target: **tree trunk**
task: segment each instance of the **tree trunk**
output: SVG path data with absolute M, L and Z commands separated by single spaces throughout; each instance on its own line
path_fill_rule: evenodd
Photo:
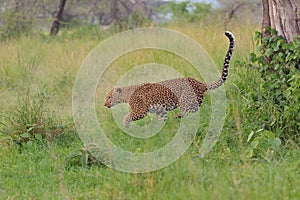
M 116 0 L 111 0 L 109 1 L 110 5 L 109 4 L 110 8 L 110 17 L 111 23 L 114 23 L 119 21 L 119 16 L 120 12 L 118 8 L 118 1 Z
M 57 14 L 56 19 L 53 21 L 52 26 L 50 31 L 50 35 L 55 36 L 56 36 L 59 30 L 60 26 L 60 21 L 62 21 L 64 8 L 66 3 L 66 0 L 60 0 L 59 10 Z
M 278 35 L 282 35 L 285 39 L 287 43 L 289 43 L 293 40 L 295 36 L 300 35 L 300 0 L 262 0 L 263 4 L 263 13 L 262 32 L 262 36 L 264 37 L 268 35 L 269 33 L 265 31 L 265 27 L 268 26 L 278 31 Z

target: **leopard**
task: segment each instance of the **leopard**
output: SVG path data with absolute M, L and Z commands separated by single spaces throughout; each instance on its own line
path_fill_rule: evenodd
M 130 123 L 144 118 L 149 113 L 153 113 L 158 116 L 158 120 L 165 121 L 167 120 L 167 112 L 179 108 L 178 117 L 183 117 L 189 113 L 194 113 L 198 111 L 208 90 L 212 90 L 218 88 L 226 82 L 228 75 L 229 64 L 233 54 L 235 45 L 235 36 L 230 32 L 226 30 L 225 34 L 229 40 L 229 47 L 226 54 L 222 68 L 222 72 L 220 77 L 216 82 L 210 83 L 201 82 L 192 77 L 170 79 L 154 83 L 143 83 L 134 85 L 112 88 L 106 97 L 104 106 L 110 108 L 120 103 L 128 103 L 131 110 L 123 119 L 123 124 L 125 127 L 129 127 Z

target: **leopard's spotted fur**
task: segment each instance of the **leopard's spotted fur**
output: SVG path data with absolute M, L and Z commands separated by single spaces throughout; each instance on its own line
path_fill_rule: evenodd
M 179 117 L 183 117 L 186 113 L 197 112 L 202 103 L 206 91 L 220 87 L 227 79 L 228 75 L 228 69 L 231 57 L 234 50 L 234 46 L 235 42 L 233 34 L 227 31 L 224 34 L 229 38 L 230 44 L 224 61 L 222 74 L 219 80 L 213 83 L 202 83 L 193 78 L 180 78 L 168 80 L 156 83 L 148 83 L 123 87 L 113 88 L 106 98 L 105 106 L 109 108 L 119 103 L 129 103 L 131 110 L 123 119 L 124 126 L 128 127 L 130 122 L 138 120 L 146 116 L 147 112 L 156 113 L 161 120 L 165 120 L 167 117 L 167 111 L 174 109 L 178 107 L 180 110 Z

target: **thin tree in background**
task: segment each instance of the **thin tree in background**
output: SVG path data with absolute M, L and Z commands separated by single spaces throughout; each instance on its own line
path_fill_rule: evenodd
M 217 0 L 221 7 L 221 11 L 225 13 L 226 13 L 226 17 L 224 21 L 227 30 L 230 24 L 233 20 L 235 18 L 239 18 L 244 17 L 245 12 L 251 16 L 249 19 L 249 17 L 243 18 L 248 20 L 250 19 L 255 20 L 260 17 L 261 17 L 261 9 L 260 11 L 261 5 L 261 0 L 250 0 L 252 1 L 246 0 Z
M 120 12 L 118 6 L 118 1 L 116 0 L 111 0 L 109 1 L 110 13 L 110 17 L 113 24 L 114 22 L 119 20 L 119 16 Z
M 63 15 L 63 13 L 65 6 L 67 0 L 60 0 L 59 10 L 57 14 L 56 19 L 53 21 L 52 26 L 50 31 L 50 35 L 55 36 L 58 34 L 60 26 L 60 21 L 62 21 Z

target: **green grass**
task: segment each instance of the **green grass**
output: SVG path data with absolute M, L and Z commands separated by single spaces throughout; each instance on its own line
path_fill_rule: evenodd
M 254 135 L 259 144 L 254 148 L 247 140 L 249 134 L 257 129 L 246 117 L 246 109 L 241 109 L 244 100 L 240 90 L 247 90 L 252 81 L 256 82 L 256 74 L 238 66 L 231 65 L 229 79 L 225 85 L 228 103 L 226 122 L 220 138 L 214 149 L 203 159 L 198 158 L 198 151 L 208 126 L 210 115 L 210 103 L 208 95 L 200 110 L 201 122 L 195 141 L 182 157 L 167 167 L 151 173 L 133 174 L 120 172 L 99 164 L 90 164 L 86 167 L 82 167 L 79 156 L 64 164 L 65 159 L 83 146 L 72 123 L 72 89 L 76 74 L 83 60 L 100 41 L 109 36 L 105 33 L 100 37 L 70 37 L 65 33 L 55 39 L 49 39 L 41 36 L 33 37 L 22 37 L 18 40 L 5 42 L 0 45 L 0 155 L 0 199 L 300 199 L 300 144 L 291 140 L 274 147 L 270 145 L 273 140 L 272 136 Z M 113 63 L 106 73 L 97 95 L 98 118 L 104 119 L 101 124 L 107 131 L 110 139 L 122 147 L 134 152 L 147 152 L 165 145 L 172 137 L 179 120 L 175 118 L 177 111 L 172 111 L 166 126 L 160 134 L 148 140 L 134 139 L 123 133 L 115 123 L 109 110 L 102 107 L 105 93 L 113 86 L 123 73 L 135 66 L 149 62 L 157 62 L 171 66 L 187 76 L 194 76 L 194 71 L 185 61 L 172 55 L 157 51 L 140 51 L 125 56 Z M 200 43 L 214 59 L 217 65 L 221 67 L 228 43 L 223 34 L 224 30 L 221 25 L 178 24 L 173 22 L 168 27 L 185 33 Z M 247 55 L 254 50 L 253 37 L 256 26 L 246 25 L 231 28 L 237 39 L 237 45 L 232 63 L 239 59 L 247 59 Z M 26 132 L 35 135 L 41 131 L 54 136 L 43 140 L 33 137 L 25 140 L 31 141 L 16 145 L 12 134 L 22 135 Z M 137 123 L 141 125 L 149 122 L 149 118 Z M 256 156 L 248 156 L 251 150 Z M 15 119 L 21 119 L 20 123 Z
M 288 157 L 281 160 L 269 162 L 264 161 L 250 162 L 243 163 L 227 152 L 222 152 L 221 148 L 217 148 L 208 158 L 202 159 L 192 157 L 192 151 L 188 152 L 181 158 L 173 164 L 166 168 L 155 172 L 142 174 L 129 174 L 115 171 L 111 169 L 101 166 L 93 166 L 87 169 L 76 166 L 65 170 L 63 166 L 63 160 L 76 146 L 80 146 L 79 141 L 68 148 L 55 145 L 48 148 L 41 148 L 31 147 L 26 149 L 21 152 L 14 148 L 2 148 L 1 153 L 2 160 L 1 165 L 1 193 L 0 197 L 3 199 L 9 198 L 20 199 L 28 198 L 33 199 L 63 199 L 67 198 L 74 199 L 164 199 L 247 199 L 297 199 L 299 196 L 299 163 L 295 162 L 297 158 L 296 152 Z

